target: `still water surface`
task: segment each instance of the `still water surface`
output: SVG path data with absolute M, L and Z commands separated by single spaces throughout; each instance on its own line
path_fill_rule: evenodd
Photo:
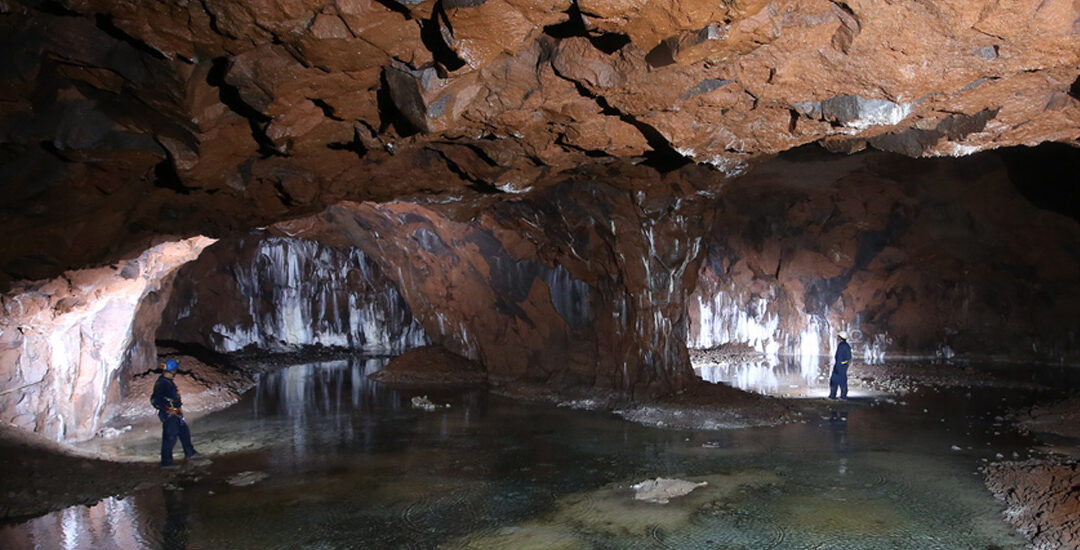
M 359 358 L 294 366 L 262 376 L 256 388 L 233 407 L 191 422 L 194 442 L 202 452 L 221 453 L 201 474 L 178 484 L 59 511 L 4 530 L 2 539 L 26 548 L 182 548 L 205 549 L 469 548 L 888 549 L 1008 549 L 1026 547 L 1001 518 L 1001 507 L 985 489 L 976 468 L 987 459 L 1022 451 L 1029 444 L 993 419 L 1017 399 L 1002 389 L 965 390 L 945 399 L 931 391 L 905 397 L 904 405 L 864 398 L 842 403 L 817 402 L 807 411 L 804 422 L 776 427 L 704 432 L 651 429 L 606 414 L 519 403 L 476 392 L 430 396 L 434 402 L 451 405 L 431 412 L 411 408 L 408 395 L 390 391 L 366 378 L 386 361 Z M 660 476 L 707 482 L 706 486 L 662 505 L 635 500 L 629 485 Z M 103 444 L 132 456 L 155 457 L 159 430 L 134 430 Z M 225 480 L 248 470 L 269 475 L 251 486 L 231 486 Z

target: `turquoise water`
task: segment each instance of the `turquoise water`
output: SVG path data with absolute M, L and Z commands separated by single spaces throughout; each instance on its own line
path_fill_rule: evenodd
M 365 378 L 386 361 L 355 359 L 293 366 L 267 375 L 234 407 L 190 422 L 196 447 L 217 456 L 205 470 L 192 469 L 182 482 L 103 501 L 92 507 L 77 506 L 0 530 L 0 541 L 10 548 L 315 548 L 610 548 L 959 549 L 1024 548 L 1024 543 L 1001 518 L 1001 507 L 985 489 L 976 468 L 987 460 L 1024 452 L 1030 442 L 1006 430 L 995 417 L 1020 398 L 1005 390 L 973 389 L 946 395 L 930 390 L 904 397 L 904 405 L 864 398 L 842 403 L 807 401 L 803 422 L 776 427 L 704 432 L 661 430 L 636 425 L 606 414 L 515 402 L 478 392 L 430 395 L 432 402 L 451 405 L 430 412 L 410 407 L 411 395 L 389 391 Z M 708 484 L 663 505 L 635 500 L 630 485 L 658 477 L 683 479 Z M 129 455 L 153 460 L 159 431 L 138 428 L 102 444 Z M 228 478 L 251 470 L 268 476 L 250 486 L 230 486 Z

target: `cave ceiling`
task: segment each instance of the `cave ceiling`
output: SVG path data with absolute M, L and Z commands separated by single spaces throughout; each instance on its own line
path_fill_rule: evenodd
M 961 156 L 988 149 L 1053 141 L 1076 145 L 1080 134 L 1080 7 L 1075 0 L 972 1 L 968 0 L 682 0 L 592 0 L 537 2 L 526 0 L 299 0 L 31 1 L 0 0 L 0 165 L 2 250 L 0 283 L 51 276 L 67 268 L 114 259 L 166 235 L 218 234 L 311 214 L 341 201 L 407 200 L 438 205 L 451 216 L 467 218 L 486 205 L 587 174 L 630 189 L 663 187 L 671 178 L 694 184 L 669 186 L 707 194 L 712 185 L 782 151 L 815 143 L 836 154 L 875 149 L 914 157 Z

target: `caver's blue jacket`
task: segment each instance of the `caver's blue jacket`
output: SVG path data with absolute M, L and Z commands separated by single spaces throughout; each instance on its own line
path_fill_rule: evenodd
M 846 381 L 847 371 L 852 357 L 851 348 L 847 341 L 841 341 L 837 348 L 833 370 L 833 376 L 841 380 Z
M 170 406 L 180 411 L 182 403 L 178 390 L 174 382 L 164 376 L 160 376 L 156 381 L 151 398 L 151 403 L 158 411 L 159 418 L 163 421 L 170 414 L 168 410 Z

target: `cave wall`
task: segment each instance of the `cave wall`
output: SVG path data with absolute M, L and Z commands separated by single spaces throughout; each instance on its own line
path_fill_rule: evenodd
M 689 345 L 700 348 L 739 342 L 761 351 L 830 354 L 837 330 L 850 330 L 857 358 L 870 362 L 909 355 L 975 359 L 991 357 L 1055 362 L 1080 360 L 1080 286 L 1080 224 L 1074 219 L 1036 207 L 1019 195 L 999 154 L 987 153 L 964 159 L 914 161 L 879 153 L 827 158 L 808 152 L 792 152 L 769 162 L 725 187 L 716 221 L 709 233 L 697 287 L 689 299 Z
M 144 314 L 161 307 L 178 267 L 196 258 L 214 239 L 199 237 L 154 245 L 135 259 L 110 266 L 68 272 L 53 280 L 21 282 L 0 298 L 0 420 L 54 439 L 84 439 L 94 436 L 115 411 L 109 407 L 125 396 L 130 374 L 157 367 L 153 334 L 160 317 Z
M 698 169 L 662 178 L 642 167 L 643 173 L 653 174 L 651 184 L 631 193 L 603 181 L 630 174 L 591 174 L 512 201 L 501 201 L 469 220 L 459 221 L 446 216 L 441 206 L 406 203 L 342 203 L 313 218 L 277 224 L 276 229 L 290 234 L 363 248 L 397 284 L 431 340 L 484 365 L 493 384 L 540 384 L 552 391 L 605 389 L 632 395 L 655 395 L 676 390 L 692 378 L 685 347 L 685 297 L 696 275 L 702 234 L 707 226 L 707 188 L 694 186 L 716 184 L 716 178 L 694 179 Z
M 428 343 L 425 334 L 396 288 L 375 262 L 359 249 L 322 246 L 318 242 L 269 235 L 264 232 L 253 232 L 222 240 L 205 250 L 199 259 L 180 268 L 156 335 L 156 339 L 199 345 L 221 353 L 248 350 L 279 352 L 296 351 L 312 346 L 394 353 Z

